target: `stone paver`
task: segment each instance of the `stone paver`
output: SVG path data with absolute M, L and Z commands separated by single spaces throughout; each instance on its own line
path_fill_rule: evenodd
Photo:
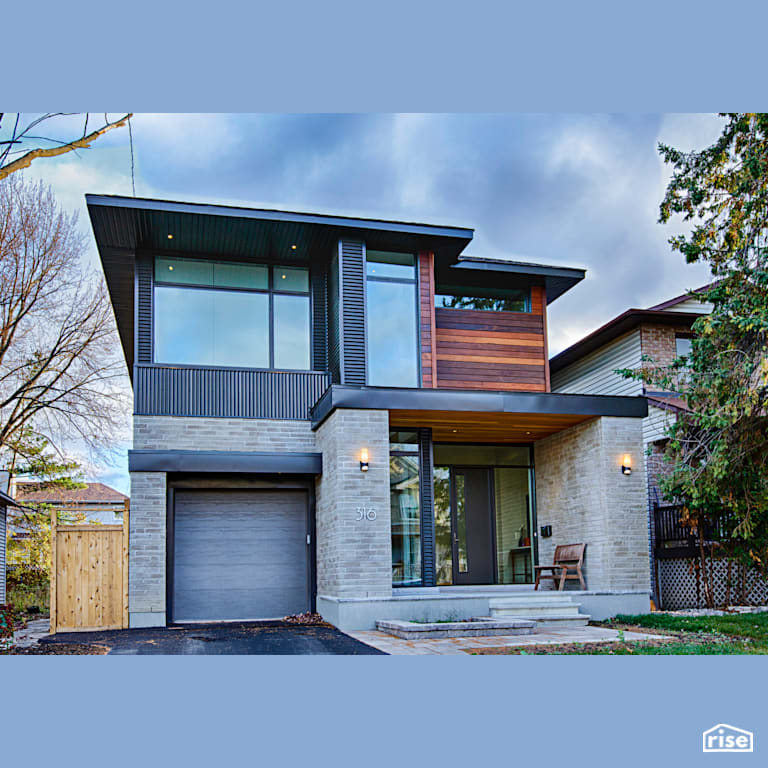
M 356 639 L 392 655 L 454 655 L 468 653 L 477 648 L 502 647 L 517 647 L 544 644 L 585 643 L 608 642 L 619 640 L 619 634 L 616 630 L 600 627 L 587 626 L 566 628 L 544 628 L 530 635 L 518 636 L 479 636 L 467 638 L 445 638 L 429 640 L 406 640 L 397 638 L 379 631 L 356 631 L 347 633 Z M 645 640 L 674 639 L 663 635 L 626 631 L 623 634 L 625 641 Z
M 14 632 L 14 646 L 19 647 L 27 647 L 35 645 L 42 638 L 48 636 L 50 627 L 49 618 L 39 619 L 27 622 L 27 627 Z

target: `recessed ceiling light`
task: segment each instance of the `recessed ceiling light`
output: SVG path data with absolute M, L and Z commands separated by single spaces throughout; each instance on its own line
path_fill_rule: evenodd
M 282 279 L 286 279 L 286 275 L 284 274 L 281 275 Z
M 525 433 L 526 435 L 530 435 L 531 433 L 530 431 L 526 431 Z
M 456 429 L 453 429 L 452 432 L 455 433 L 459 430 Z
M 169 240 L 173 239 L 173 234 L 168 234 L 167 237 Z

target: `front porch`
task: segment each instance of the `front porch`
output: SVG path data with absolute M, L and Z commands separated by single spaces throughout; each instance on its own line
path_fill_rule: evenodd
M 620 612 L 643 613 L 649 609 L 648 537 L 640 417 L 644 411 L 632 398 L 574 397 L 544 394 L 534 397 L 460 392 L 390 391 L 331 387 L 330 403 L 319 410 L 315 427 L 325 458 L 318 496 L 318 612 L 343 630 L 372 629 L 377 620 L 446 621 L 494 615 L 494 611 L 541 620 L 543 612 L 563 619 L 606 618 Z M 536 564 L 551 565 L 556 545 L 585 543 L 585 589 L 574 589 L 570 581 L 564 592 L 533 590 Z M 627 453 L 632 456 L 632 473 L 621 471 Z M 354 504 L 353 519 L 342 516 L 345 503 Z M 466 410 L 446 411 L 450 400 Z

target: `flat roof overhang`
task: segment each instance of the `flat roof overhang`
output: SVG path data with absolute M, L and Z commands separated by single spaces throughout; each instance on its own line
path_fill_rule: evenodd
M 642 418 L 648 414 L 646 397 L 635 397 L 512 392 L 478 392 L 466 390 L 416 389 L 351 386 L 334 384 L 325 393 L 312 410 L 313 429 L 317 427 L 337 408 L 388 410 L 391 427 L 432 427 L 434 440 L 441 442 L 487 442 L 530 443 L 592 418 L 603 416 Z
M 169 450 L 128 450 L 129 472 L 185 472 L 208 473 L 307 474 L 316 475 L 322 473 L 322 453 L 287 453 L 219 451 Z
M 428 249 L 443 259 L 454 261 L 473 238 L 473 229 L 458 227 L 208 204 L 179 202 L 118 196 L 86 194 L 86 200 L 90 219 L 116 318 L 129 373 L 133 365 L 135 256 L 137 252 L 150 252 L 168 255 L 306 264 L 318 259 L 327 259 L 340 237 L 364 239 L 371 249 L 415 252 Z
M 496 259 L 461 255 L 456 263 L 448 265 L 437 265 L 436 278 L 445 282 L 462 279 L 462 274 L 466 275 L 469 269 L 474 275 L 471 281 L 476 284 L 484 284 L 488 287 L 496 287 L 505 276 L 511 276 L 523 283 L 544 286 L 548 305 L 585 278 L 586 270 L 581 268 L 547 265 L 501 259 Z

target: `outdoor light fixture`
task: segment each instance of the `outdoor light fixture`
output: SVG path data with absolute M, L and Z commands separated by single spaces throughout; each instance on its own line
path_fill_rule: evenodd
M 631 458 L 629 454 L 625 454 L 623 458 L 623 463 L 621 467 L 621 470 L 624 475 L 631 475 L 632 470 L 631 467 Z
M 168 271 L 173 271 L 174 268 L 173 265 L 169 265 L 168 269 L 170 270 Z
M 291 247 L 292 250 L 296 250 L 297 249 L 297 245 L 296 244 L 292 244 Z
M 360 468 L 362 472 L 367 472 L 369 468 L 369 453 L 367 448 L 362 448 L 360 454 Z
M 173 239 L 173 234 L 168 234 L 167 237 L 169 240 Z

